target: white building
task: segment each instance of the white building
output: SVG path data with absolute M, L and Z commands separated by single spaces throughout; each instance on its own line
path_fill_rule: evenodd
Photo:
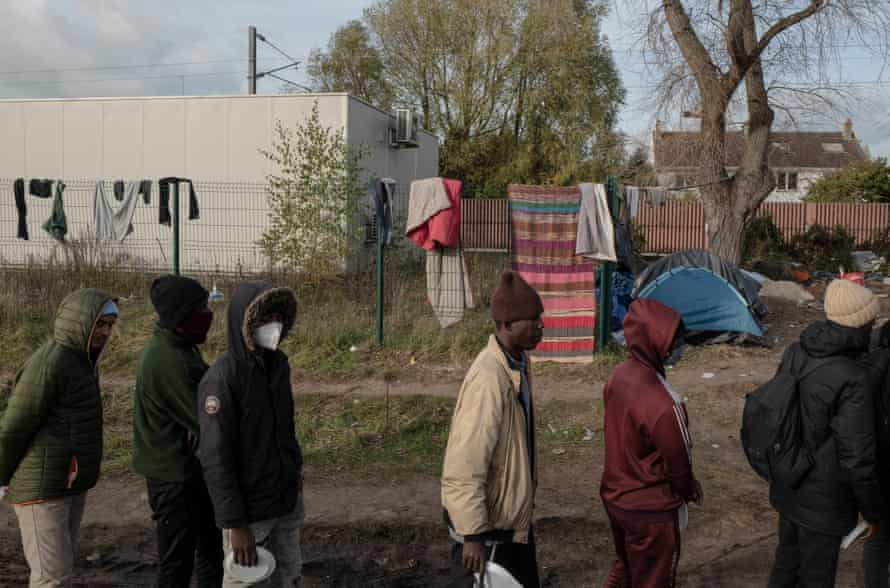
M 799 202 L 805 197 L 811 184 L 820 178 L 853 163 L 868 159 L 867 153 L 854 134 L 852 122 L 848 118 L 841 132 L 775 132 L 771 134 L 771 143 L 768 157 L 769 165 L 775 175 L 776 188 L 766 201 Z M 659 185 L 667 187 L 677 187 L 694 185 L 698 162 L 703 155 L 700 143 L 700 134 L 696 131 L 663 131 L 658 122 L 652 134 L 652 162 Z M 726 168 L 729 175 L 735 174 L 744 152 L 744 137 L 741 132 L 733 131 L 726 134 Z
M 52 201 L 26 195 L 29 240 L 16 239 L 18 217 L 13 194 L 13 181 L 23 177 L 26 187 L 32 178 L 62 179 L 67 185 L 64 195 L 70 242 L 88 242 L 94 234 L 93 203 L 96 181 L 114 182 L 155 179 L 151 204 L 138 204 L 133 222 L 133 233 L 120 245 L 103 242 L 97 246 L 141 267 L 161 269 L 171 266 L 172 234 L 170 227 L 158 224 L 158 178 L 173 176 L 189 178 L 194 182 L 202 213 L 199 220 L 187 221 L 188 191 L 182 194 L 182 266 L 185 271 L 259 271 L 269 265 L 256 243 L 269 223 L 265 194 L 267 175 L 275 170 L 260 150 L 271 150 L 276 120 L 290 128 L 305 120 L 317 102 L 322 124 L 343 132 L 349 146 L 363 146 L 370 154 L 361 164 L 368 174 L 395 179 L 404 205 L 411 180 L 438 175 L 438 139 L 433 135 L 420 129 L 412 146 L 394 142 L 395 117 L 351 96 L 340 94 L 307 94 L 27 100 L 0 100 L 0 262 L 16 264 L 63 254 L 65 250 L 39 227 L 49 215 Z

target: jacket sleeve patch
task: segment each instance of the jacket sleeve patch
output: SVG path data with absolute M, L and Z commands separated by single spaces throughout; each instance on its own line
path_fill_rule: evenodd
M 221 404 L 219 398 L 213 395 L 210 395 L 206 397 L 204 404 L 204 410 L 207 414 L 212 415 L 217 414 L 221 408 Z

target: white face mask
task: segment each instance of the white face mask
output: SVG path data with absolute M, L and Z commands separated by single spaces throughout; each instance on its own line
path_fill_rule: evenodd
M 253 338 L 258 347 L 272 351 L 277 350 L 283 329 L 283 322 L 270 322 L 259 327 L 255 330 Z

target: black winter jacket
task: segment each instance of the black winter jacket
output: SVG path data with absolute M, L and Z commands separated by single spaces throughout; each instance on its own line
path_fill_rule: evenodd
M 814 457 L 815 465 L 797 489 L 773 483 L 770 489 L 771 504 L 784 516 L 796 524 L 821 533 L 839 536 L 847 533 L 856 525 L 859 512 L 867 521 L 876 522 L 880 517 L 881 501 L 876 472 L 875 430 L 873 408 L 874 382 L 866 365 L 858 359 L 868 351 L 870 332 L 867 328 L 857 329 L 843 327 L 830 322 L 817 322 L 806 329 L 799 340 L 786 351 L 782 368 L 788 363 L 799 373 L 815 370 L 800 383 L 800 395 L 803 441 Z M 815 361 L 822 365 L 814 369 Z
M 296 315 L 296 300 L 292 291 L 285 288 L 273 288 L 268 282 L 246 282 L 235 290 L 228 312 L 228 350 L 213 364 L 200 383 L 198 398 L 200 441 L 198 455 L 213 503 L 218 526 L 225 529 L 244 527 L 251 523 L 279 517 L 292 512 L 296 505 L 302 466 L 302 452 L 295 433 L 294 407 L 288 359 L 281 351 L 270 352 L 255 348 L 251 334 L 265 317 L 275 313 L 283 317 L 282 340 L 293 326 Z

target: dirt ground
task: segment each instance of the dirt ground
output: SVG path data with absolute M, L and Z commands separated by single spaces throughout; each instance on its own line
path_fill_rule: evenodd
M 784 347 L 796 337 L 807 322 L 820 317 L 820 311 L 773 303 L 768 323 L 773 349 L 722 347 L 695 350 L 668 376 L 675 388 L 687 397 L 695 444 L 695 468 L 707 494 L 703 507 L 692 507 L 680 565 L 681 587 L 764 587 L 772 563 L 777 519 L 767 500 L 767 486 L 752 474 L 739 447 L 738 432 L 744 395 L 771 376 Z M 441 521 L 438 480 L 432 475 L 409 479 L 346 482 L 313 480 L 311 464 L 306 465 L 306 523 L 303 540 L 305 587 L 444 587 L 448 584 L 449 546 Z M 593 440 L 575 444 L 567 451 L 540 455 L 541 476 L 536 513 L 543 584 L 549 587 L 600 586 L 613 559 L 609 529 L 597 492 L 602 460 L 601 422 L 595 422 L 593 405 L 601 393 L 602 382 L 592 384 L 571 370 L 565 376 L 549 368 L 537 381 L 536 395 L 538 404 L 559 403 L 561 410 L 590 416 Z M 130 476 L 104 480 L 89 494 L 77 578 L 82 586 L 146 586 L 152 583 L 156 569 L 153 535 L 143 480 Z M 25 586 L 27 574 L 14 514 L 6 503 L 0 504 L 0 586 Z M 298 384 L 297 390 L 362 397 L 380 395 L 386 386 L 377 380 L 347 384 Z M 421 388 L 426 395 L 455 396 L 460 382 L 460 371 L 439 373 Z M 842 556 L 838 586 L 856 587 L 861 548 L 856 546 Z M 418 385 L 392 384 L 390 394 L 418 393 Z

